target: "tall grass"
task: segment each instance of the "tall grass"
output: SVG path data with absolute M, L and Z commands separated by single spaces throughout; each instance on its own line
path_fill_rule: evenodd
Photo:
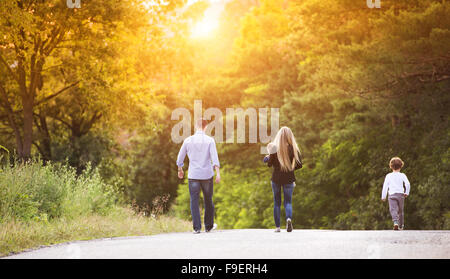
M 88 165 L 86 169 L 81 175 L 77 176 L 75 169 L 63 164 L 56 164 L 48 163 L 45 165 L 39 160 L 35 160 L 27 163 L 18 163 L 13 166 L 5 165 L 0 170 L 0 222 L 15 220 L 25 221 L 36 220 L 47 220 L 60 217 L 71 218 L 92 213 L 105 214 L 115 205 L 116 193 L 107 185 L 103 182 L 97 170 L 93 169 Z
M 127 236 L 140 236 L 171 232 L 182 232 L 187 231 L 192 227 L 190 222 L 167 216 L 161 216 L 154 218 L 135 213 L 131 208 L 121 207 L 115 207 L 109 214 L 105 215 L 91 214 L 83 216 L 77 216 L 67 219 L 63 217 L 50 220 L 46 222 L 41 221 L 19 222 L 13 220 L 0 224 L 0 257 L 32 248 L 71 241 Z
M 174 231 L 188 231 L 191 223 L 172 217 L 166 216 L 146 216 L 142 213 L 137 212 L 135 207 L 118 204 L 118 193 L 103 181 L 97 170 L 88 166 L 79 176 L 73 168 L 65 164 L 44 163 L 39 160 L 33 160 L 26 163 L 17 163 L 13 166 L 3 165 L 0 169 L 0 256 L 30 248 L 74 240 L 88 239 L 119 236 L 144 235 Z

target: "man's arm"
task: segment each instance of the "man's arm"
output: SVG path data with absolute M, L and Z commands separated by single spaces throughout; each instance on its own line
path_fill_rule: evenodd
M 177 159 L 177 163 L 176 161 L 178 168 L 178 176 L 181 180 L 184 176 L 183 168 L 184 164 L 184 160 L 186 156 L 187 152 L 185 141 L 183 141 L 183 143 L 178 154 Z
M 220 181 L 220 173 L 219 168 L 220 170 L 220 164 L 216 147 L 216 146 L 214 139 L 210 145 L 210 150 L 209 148 L 210 153 L 210 157 L 212 161 L 214 168 L 216 172 L 216 183 L 219 183 Z
M 221 178 L 220 175 L 220 170 L 219 172 L 220 168 L 217 166 L 215 166 L 216 176 L 216 183 L 220 183 Z

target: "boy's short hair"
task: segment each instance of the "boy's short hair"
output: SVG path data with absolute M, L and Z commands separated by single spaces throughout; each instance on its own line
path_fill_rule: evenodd
M 390 160 L 389 164 L 390 168 L 394 170 L 398 170 L 402 168 L 404 166 L 404 162 L 398 157 L 394 157 Z

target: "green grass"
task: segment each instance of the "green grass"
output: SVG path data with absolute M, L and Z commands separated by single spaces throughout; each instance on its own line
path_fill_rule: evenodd
M 75 169 L 63 164 L 55 164 L 49 163 L 45 165 L 39 160 L 34 160 L 26 163 L 20 163 L 16 162 L 14 166 L 6 165 L 1 167 L 0 172 L 0 223 L 15 220 L 27 221 L 34 220 L 47 220 L 64 217 L 70 218 L 93 213 L 100 214 L 107 214 L 116 205 L 118 198 L 118 193 L 109 185 L 104 182 L 96 169 L 92 169 L 89 165 L 83 173 L 77 175 Z
M 17 162 L 13 165 L 5 165 L 0 168 L 0 256 L 42 246 L 77 240 L 83 240 L 124 236 L 132 236 L 151 235 L 161 233 L 186 231 L 190 230 L 190 222 L 168 216 L 160 215 L 158 209 L 151 216 L 145 216 L 139 212 L 138 208 L 119 204 L 120 194 L 110 185 L 106 184 L 97 171 L 88 166 L 84 172 L 78 175 L 74 169 L 66 165 L 48 163 L 44 165 L 40 160 L 33 160 L 26 163 Z
M 93 214 L 67 219 L 63 217 L 54 219 L 49 221 L 30 221 L 26 222 L 13 220 L 0 224 L 0 256 L 5 256 L 10 254 L 20 252 L 32 248 L 78 240 L 83 240 L 127 236 L 140 236 L 171 232 L 178 232 L 189 231 L 191 228 L 191 223 L 177 218 L 163 215 L 157 218 L 148 217 L 137 214 L 130 208 L 117 207 L 107 215 L 103 215 Z

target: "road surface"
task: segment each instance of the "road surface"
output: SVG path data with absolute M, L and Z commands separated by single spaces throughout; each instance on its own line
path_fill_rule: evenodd
M 219 230 L 208 233 L 195 234 L 189 233 L 172 233 L 138 237 L 125 237 L 73 242 L 51 246 L 29 251 L 7 257 L 17 259 L 32 259 L 97 258 L 108 259 L 112 258 L 153 259 L 163 258 L 167 259 L 268 259 L 286 258 L 299 259 L 306 258 L 323 259 L 398 258 L 450 258 L 450 231 L 347 231 L 325 230 L 298 230 L 288 233 L 284 230 L 280 233 L 265 229 L 245 229 L 243 230 Z

